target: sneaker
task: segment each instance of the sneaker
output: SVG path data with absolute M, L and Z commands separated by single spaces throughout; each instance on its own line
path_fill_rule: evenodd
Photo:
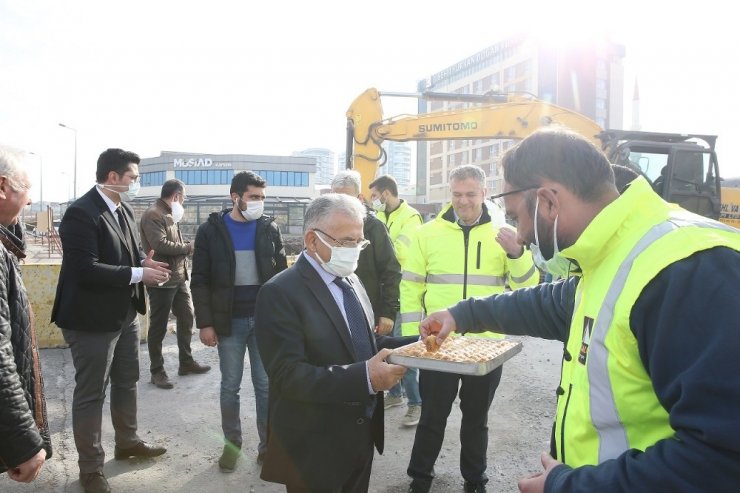
M 419 423 L 421 411 L 421 406 L 417 405 L 409 405 L 406 413 L 402 421 L 403 426 L 411 427 L 415 426 Z
M 241 452 L 240 447 L 232 443 L 227 441 L 224 445 L 223 451 L 221 456 L 218 462 L 219 468 L 221 472 L 230 473 L 234 471 L 236 464 L 238 458 Z
M 173 385 L 170 381 L 166 372 L 163 370 L 151 374 L 151 383 L 157 387 L 163 389 L 172 389 Z
M 403 396 L 393 396 L 387 393 L 384 398 L 384 409 L 388 409 L 394 407 L 403 405 Z

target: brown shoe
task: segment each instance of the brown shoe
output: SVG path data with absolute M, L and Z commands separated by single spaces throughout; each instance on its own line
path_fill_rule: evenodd
M 80 472 L 79 477 L 80 483 L 85 493 L 110 493 L 110 487 L 102 471 L 97 471 L 90 473 L 84 473 Z
M 165 371 L 161 371 L 152 373 L 151 378 L 151 383 L 157 387 L 163 389 L 172 389 L 173 385 L 170 381 Z
M 187 362 L 181 362 L 179 367 L 178 374 L 181 376 L 191 374 L 202 374 L 207 372 L 212 368 L 207 365 L 202 365 L 193 360 Z
M 123 460 L 132 457 L 140 457 L 149 458 L 158 456 L 163 454 L 166 452 L 166 448 L 149 444 L 143 441 L 139 441 L 138 443 L 131 447 L 125 449 L 115 446 L 114 451 L 114 458 L 117 460 Z

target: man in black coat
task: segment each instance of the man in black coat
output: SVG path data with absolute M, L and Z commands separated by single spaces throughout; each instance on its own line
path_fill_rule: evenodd
M 265 480 L 285 484 L 289 493 L 325 491 L 359 493 L 368 491 L 374 448 L 383 453 L 383 391 L 398 383 L 406 368 L 384 362 L 391 348 L 415 341 L 418 337 L 402 338 L 375 336 L 372 331 L 373 315 L 368 297 L 354 272 L 360 252 L 367 244 L 362 232 L 364 205 L 347 195 L 329 193 L 315 199 L 307 209 L 304 221 L 304 251 L 294 265 L 262 286 L 257 299 L 255 319 L 259 349 L 270 380 L 269 433 L 267 452 L 261 476 Z
M 30 304 L 22 281 L 18 261 L 25 257 L 25 245 L 21 226 L 18 222 L 18 217 L 24 206 L 30 204 L 30 184 L 27 173 L 21 167 L 22 153 L 0 145 L 0 389 L 0 473 L 7 472 L 11 479 L 21 482 L 31 482 L 36 478 L 45 460 L 51 457 L 52 452 L 47 420 L 42 376 Z
M 375 316 L 375 331 L 381 335 L 389 335 L 393 328 L 395 319 L 400 306 L 399 295 L 399 287 L 401 279 L 401 268 L 396 256 L 386 225 L 371 213 L 367 213 L 363 223 L 363 235 L 371 243 L 361 252 L 355 273 L 360 279 L 370 300 Z M 360 194 L 361 186 L 361 178 L 359 173 L 355 171 L 340 171 L 333 179 L 331 184 L 332 192 L 345 194 L 357 198 L 363 203 L 365 202 Z
M 263 214 L 267 183 L 263 178 L 250 171 L 243 171 L 234 175 L 230 189 L 230 198 L 235 207 L 210 214 L 207 221 L 197 229 L 191 283 L 196 322 L 202 343 L 210 347 L 217 347 L 221 374 L 220 391 L 221 424 L 225 442 L 222 454 L 218 461 L 221 472 L 233 472 L 243 444 L 240 415 L 240 395 L 245 353 L 249 353 L 250 370 L 255 396 L 257 429 L 259 437 L 257 448 L 257 462 L 261 464 L 267 444 L 268 380 L 257 347 L 254 312 L 256 299 L 262 284 L 287 267 L 287 261 L 280 231 L 273 218 Z
M 133 211 L 127 203 L 139 190 L 138 155 L 119 149 L 108 149 L 98 158 L 96 176 L 97 184 L 68 208 L 62 219 L 59 230 L 63 251 L 63 258 L 51 320 L 62 329 L 63 336 L 70 347 L 75 368 L 75 387 L 73 399 L 73 430 L 79 457 L 80 481 L 86 492 L 105 492 L 110 490 L 102 471 L 105 456 L 101 443 L 102 410 L 108 379 L 111 383 L 111 416 L 115 434 L 115 458 L 150 457 L 164 454 L 166 449 L 143 442 L 137 435 L 137 382 L 139 378 L 139 328 L 137 314 L 146 312 L 144 285 L 155 285 L 167 281 L 169 274 L 167 264 L 152 260 L 153 250 L 146 256 L 142 250 Z

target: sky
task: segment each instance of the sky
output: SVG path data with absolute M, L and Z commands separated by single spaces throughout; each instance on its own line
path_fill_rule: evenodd
M 325 147 L 341 153 L 345 143 L 346 111 L 353 99 L 370 86 L 383 91 L 415 92 L 417 82 L 515 33 L 535 34 L 560 44 L 603 32 L 626 47 L 624 128 L 630 127 L 633 81 L 639 82 L 642 130 L 718 135 L 717 155 L 723 177 L 740 176 L 740 150 L 735 143 L 740 133 L 740 103 L 735 92 L 740 80 L 740 34 L 730 2 L 713 0 L 668 3 L 630 0 L 615 2 L 564 0 L 425 2 L 417 0 L 377 0 L 373 2 L 312 2 L 285 0 L 280 2 L 133 0 L 115 3 L 101 0 L 0 0 L 0 142 L 33 151 L 28 161 L 33 200 L 38 200 L 40 171 L 42 167 L 44 201 L 66 200 L 72 193 L 75 133 L 58 123 L 77 129 L 77 196 L 92 187 L 97 156 L 108 147 L 120 147 L 146 157 L 158 156 L 161 150 L 201 153 L 287 155 L 307 147 Z M 416 100 L 383 99 L 385 117 L 416 111 Z

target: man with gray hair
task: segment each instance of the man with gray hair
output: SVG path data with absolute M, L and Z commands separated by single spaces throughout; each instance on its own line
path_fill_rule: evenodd
M 402 333 L 406 335 L 418 334 L 422 316 L 465 299 L 504 292 L 507 285 L 513 289 L 537 284 L 539 276 L 530 252 L 517 243 L 516 232 L 513 228 L 495 226 L 484 202 L 486 196 L 485 173 L 475 165 L 464 165 L 451 170 L 449 178 L 451 201 L 434 220 L 419 227 L 411 244 L 403 270 L 401 286 L 401 307 Z M 501 377 L 502 366 L 485 376 L 471 376 L 420 370 L 419 385 L 422 401 L 421 414 L 407 472 L 412 479 L 410 492 L 429 492 L 434 475 L 433 469 L 441 448 L 448 416 L 459 389 L 460 405 L 462 411 L 460 467 L 466 493 L 485 493 L 488 437 L 488 412 Z M 500 334 L 485 332 L 474 336 L 501 338 Z
M 37 477 L 45 460 L 51 457 L 52 452 L 46 416 L 46 407 L 40 363 L 31 308 L 21 277 L 19 260 L 25 257 L 23 234 L 18 218 L 24 206 L 30 205 L 30 183 L 27 172 L 20 166 L 25 154 L 11 148 L 0 145 L 0 386 L 3 390 L 0 394 L 0 473 L 7 472 L 11 479 L 21 482 L 31 482 Z
M 395 318 L 399 309 L 399 286 L 401 278 L 401 268 L 395 254 L 392 242 L 385 226 L 373 213 L 367 212 L 363 224 L 363 235 L 370 242 L 367 248 L 361 251 L 355 274 L 359 277 L 369 297 L 375 316 L 375 331 L 381 335 L 388 335 L 393 328 Z M 362 203 L 360 192 L 361 188 L 361 175 L 355 170 L 343 170 L 336 174 L 331 183 L 331 192 L 344 194 L 357 198 Z
M 360 253 L 369 244 L 363 236 L 364 205 L 348 195 L 329 193 L 315 199 L 307 209 L 304 220 L 304 250 L 295 264 L 263 285 L 258 294 L 255 317 L 259 350 L 270 380 L 269 439 L 261 476 L 263 480 L 285 484 L 288 492 L 342 491 L 368 492 L 374 447 L 383 452 L 383 391 L 398 383 L 406 368 L 384 362 L 391 349 L 414 341 L 419 337 L 397 338 L 374 335 L 371 329 L 374 321 L 370 300 L 355 273 Z

